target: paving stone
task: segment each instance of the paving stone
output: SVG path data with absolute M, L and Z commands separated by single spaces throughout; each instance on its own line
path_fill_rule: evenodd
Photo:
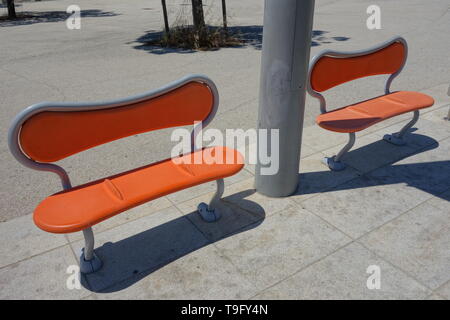
M 197 299 L 201 300 L 206 299 L 247 299 L 256 293 L 256 288 L 236 270 L 236 269 L 226 258 L 222 257 L 215 247 L 211 245 L 192 252 L 150 274 L 138 275 L 124 282 L 110 288 L 101 293 L 97 293 L 91 296 L 90 299 L 129 299 L 133 300 L 140 299 Z
M 431 289 L 435 289 L 450 280 L 450 213 L 439 210 L 426 203 L 415 208 L 362 238 L 361 243 L 398 267 L 414 277 Z
M 0 269 L 0 299 L 78 299 L 91 293 L 80 285 L 80 289 L 68 289 L 67 283 L 69 278 L 74 273 L 67 267 L 72 266 L 78 266 L 72 251 L 68 245 L 64 246 L 20 262 L 8 266 Z
M 67 244 L 67 241 L 63 235 L 44 232 L 35 225 L 31 214 L 0 223 L 0 234 L 2 238 L 3 245 L 0 248 L 0 267 L 8 265 L 55 248 Z
M 436 293 L 448 300 L 450 300 L 450 281 L 448 282 L 436 290 Z
M 366 173 L 380 167 L 394 162 L 413 154 L 415 150 L 407 145 L 405 146 L 395 146 L 381 139 L 379 135 L 373 134 L 369 134 L 361 137 L 357 132 L 356 137 L 356 142 L 352 149 L 342 157 L 342 161 L 348 165 L 356 169 L 362 173 Z M 340 145 L 324 151 L 324 154 L 329 157 L 336 155 L 346 143 Z
M 406 141 L 406 145 L 410 147 L 415 149 L 420 148 L 431 145 L 446 138 L 450 137 L 450 123 L 444 123 L 433 121 L 423 118 L 419 118 L 418 122 L 411 128 L 409 132 L 404 135 L 404 140 Z M 406 123 L 407 122 L 401 122 L 403 123 L 396 124 L 386 128 L 382 131 L 377 131 L 375 134 L 382 138 L 386 132 L 390 134 L 394 133 L 399 132 Z
M 318 194 L 324 190 L 328 190 L 340 184 L 358 177 L 360 173 L 352 167 L 348 167 L 344 170 L 340 171 L 331 171 L 322 161 L 325 156 L 324 154 L 320 152 L 301 159 L 300 164 L 299 185 L 296 193 L 289 197 L 299 203 Z
M 444 106 L 448 106 L 449 104 L 449 95 L 448 93 L 449 83 L 443 83 L 439 85 L 428 88 L 420 91 L 423 93 L 430 95 L 435 101 L 434 105 L 428 108 L 422 110 L 421 112 L 426 113 L 428 113 L 441 108 Z
M 428 203 L 444 211 L 446 211 L 450 212 L 450 190 L 447 191 L 436 196 L 429 200 Z
M 438 144 L 430 146 L 418 153 L 395 163 L 395 164 L 378 169 L 370 173 L 369 176 L 381 184 L 395 184 L 400 183 L 406 185 L 403 191 L 410 192 L 416 192 L 420 190 L 424 197 L 432 195 L 438 196 L 450 188 L 450 160 L 448 155 L 450 154 L 450 139 L 446 139 Z
M 304 128 L 302 136 L 302 145 L 305 145 L 315 150 L 316 152 L 325 150 L 338 145 L 345 144 L 348 139 L 348 135 L 327 130 L 326 130 L 316 125 Z
M 224 195 L 224 201 L 235 205 L 247 211 L 255 213 L 259 216 L 269 216 L 279 211 L 288 209 L 296 205 L 289 197 L 275 198 L 269 197 L 256 192 L 254 185 L 254 178 L 251 178 L 236 184 L 226 189 Z
M 244 210 L 234 204 L 229 202 L 227 196 L 220 202 L 216 208 L 219 210 L 221 217 L 218 221 L 210 223 L 203 221 L 197 210 L 198 204 L 202 202 L 208 203 L 212 195 L 208 194 L 192 199 L 177 205 L 180 210 L 182 215 L 186 216 L 210 241 L 216 241 L 226 236 L 229 236 L 235 233 L 240 232 L 247 227 L 254 224 L 255 222 L 262 221 L 265 217 L 265 213 L 264 208 L 260 207 L 258 203 L 253 203 L 247 207 L 252 207 L 252 211 Z M 235 196 L 240 195 L 244 196 L 251 193 L 244 191 L 238 192 Z M 250 200 L 245 200 L 246 202 L 250 202 Z
M 427 299 L 424 300 L 446 300 L 446 299 L 439 295 L 435 293 L 432 294 L 425 298 Z
M 138 273 L 154 271 L 176 259 L 200 248 L 208 243 L 206 239 L 192 224 L 186 217 L 180 217 L 176 208 L 170 207 L 139 219 L 106 231 L 96 235 L 96 253 L 103 262 L 103 266 L 98 272 L 86 275 L 88 284 L 91 290 L 97 292 L 127 279 Z M 83 241 L 72 243 L 74 250 L 77 254 L 84 245 Z
M 352 243 L 323 259 L 309 266 L 303 270 L 257 295 L 254 299 L 321 299 L 325 300 L 344 299 L 424 299 L 431 291 L 401 271 L 388 263 L 357 243 Z M 367 285 L 368 279 L 374 271 L 367 272 L 369 266 L 378 266 L 380 270 L 380 289 L 369 289 Z
M 310 145 L 304 144 L 302 142 L 301 151 L 301 159 L 309 156 L 317 152 L 315 148 L 308 146 Z
M 223 255 L 229 259 L 259 290 L 263 289 L 285 278 L 313 262 L 327 255 L 350 241 L 350 239 L 322 220 L 307 211 L 294 207 L 282 211 L 267 218 L 259 225 L 246 231 L 221 240 L 215 243 Z
M 439 124 L 439 125 L 447 127 L 450 126 L 450 120 L 449 116 L 450 108 L 450 104 L 446 104 L 437 109 L 422 115 L 422 118 Z
M 303 201 L 301 206 L 316 214 L 355 239 L 376 228 L 416 206 L 420 203 L 432 197 L 430 194 L 424 193 L 411 188 L 406 192 L 402 183 L 388 184 L 382 184 L 365 176 L 354 179 L 316 197 Z

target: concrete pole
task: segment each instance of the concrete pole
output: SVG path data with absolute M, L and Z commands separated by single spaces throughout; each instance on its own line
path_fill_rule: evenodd
M 314 7 L 315 0 L 265 0 L 263 39 L 260 84 L 258 129 L 279 129 L 279 171 L 273 175 L 264 175 L 261 169 L 271 166 L 262 163 L 260 157 L 256 166 L 255 185 L 258 192 L 273 197 L 281 197 L 293 194 L 297 190 L 303 124 L 305 103 L 305 91 L 310 54 Z M 272 151 L 270 147 L 270 132 L 266 143 L 258 138 L 258 154 L 262 150 Z

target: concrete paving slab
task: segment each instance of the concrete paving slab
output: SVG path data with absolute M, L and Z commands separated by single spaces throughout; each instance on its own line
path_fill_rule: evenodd
M 40 229 L 33 223 L 33 219 L 31 215 L 27 215 L 10 220 L 6 222 L 0 223 L 0 232 L 3 244 L 0 248 L 0 268 L 20 261 L 27 258 L 34 256 L 67 244 L 67 241 L 63 234 L 53 234 L 45 232 Z
M 449 115 L 450 109 L 450 104 L 447 104 L 435 110 L 430 112 L 423 115 L 423 119 L 424 119 L 438 123 L 439 125 L 443 127 L 445 126 L 446 127 L 450 126 L 450 119 Z
M 431 121 L 426 119 L 419 119 L 419 120 L 410 131 L 413 134 L 406 134 L 404 138 L 408 146 L 414 148 L 420 148 L 425 147 L 432 144 L 436 141 L 440 141 L 445 139 L 450 136 L 450 123 L 439 123 L 435 121 Z M 386 128 L 384 128 L 383 132 L 378 131 L 374 133 L 381 137 L 386 133 L 392 134 L 393 133 L 399 132 L 406 122 L 405 123 L 401 122 L 403 123 L 396 124 Z
M 150 273 L 178 258 L 200 248 L 208 243 L 202 234 L 184 217 L 180 217 L 178 212 L 174 207 L 170 207 L 126 224 L 97 234 L 95 252 L 103 262 L 103 267 L 95 273 L 86 275 L 88 288 L 96 293 L 143 272 Z M 83 241 L 72 243 L 74 251 L 78 254 L 84 245 Z
M 44 299 L 48 300 L 63 299 L 79 299 L 92 293 L 81 286 L 80 289 L 68 289 L 67 284 L 68 279 L 73 273 L 67 272 L 69 266 L 78 266 L 72 251 L 68 245 L 61 247 L 23 261 L 8 266 L 0 269 L 0 299 Z
M 348 139 L 348 135 L 331 131 L 326 130 L 316 125 L 304 127 L 302 138 L 302 144 L 306 145 L 311 148 L 315 150 L 316 152 L 325 150 L 338 145 L 344 145 Z
M 360 241 L 368 248 L 374 251 L 379 255 L 414 277 L 429 288 L 435 289 L 444 284 L 450 280 L 450 252 L 448 249 L 450 246 L 450 214 L 425 203 L 415 208 L 401 216 L 393 220 L 369 234 L 362 237 Z
M 450 300 L 450 282 L 447 282 L 447 283 L 443 285 L 439 288 L 436 291 L 437 294 L 442 297 L 448 300 Z
M 318 299 L 323 300 L 346 299 L 366 300 L 377 299 L 424 299 L 431 291 L 400 270 L 388 263 L 357 243 L 352 243 L 330 255 L 257 295 L 254 299 Z M 369 266 L 378 266 L 380 270 L 380 289 L 369 289 L 366 284 L 371 273 L 366 272 Z
M 299 185 L 297 192 L 290 196 L 290 198 L 298 203 L 317 195 L 321 192 L 331 189 L 336 186 L 350 180 L 356 178 L 361 175 L 356 169 L 349 167 L 342 171 L 331 171 L 322 161 L 326 154 L 319 152 L 304 158 L 300 162 Z
M 441 210 L 446 211 L 450 211 L 449 205 L 450 207 L 450 190 L 440 194 L 436 197 L 433 198 L 428 201 L 428 203 L 434 206 L 439 208 Z
M 177 299 L 197 299 L 201 300 L 206 299 L 247 299 L 256 293 L 256 288 L 243 276 L 239 273 L 233 265 L 225 258 L 218 251 L 213 245 L 208 246 L 188 254 L 155 272 L 148 275 L 140 281 L 133 278 L 110 288 L 102 293 L 96 293 L 89 298 L 94 299 L 162 299 L 166 300 Z M 139 278 L 138 274 L 135 278 Z M 123 290 L 124 287 L 128 289 Z
M 444 106 L 449 105 L 450 101 L 449 89 L 450 85 L 449 81 L 445 81 L 438 85 L 421 90 L 421 92 L 422 92 L 429 95 L 433 98 L 435 102 L 434 105 L 428 108 L 422 110 L 424 111 L 421 112 L 426 113 L 431 112 Z
M 245 231 L 248 227 L 255 227 L 255 223 L 259 221 L 262 222 L 266 215 L 264 209 L 258 204 L 252 201 L 245 199 L 244 201 L 253 203 L 246 205 L 253 210 L 245 210 L 230 201 L 229 197 L 224 197 L 220 202 L 216 208 L 219 210 L 221 217 L 218 221 L 210 223 L 204 221 L 198 213 L 197 208 L 198 204 L 202 202 L 208 203 L 211 198 L 212 194 L 208 194 L 187 201 L 177 205 L 180 211 L 180 214 L 187 217 L 203 234 L 207 239 L 213 242 L 236 233 Z M 254 191 L 244 190 L 234 193 L 234 197 L 243 197 Z
M 260 216 L 265 216 L 267 217 L 277 212 L 288 209 L 296 205 L 289 197 L 277 198 L 268 197 L 257 192 L 254 186 L 254 179 L 251 178 L 234 185 L 227 190 L 224 195 L 224 200 L 237 206 L 247 211 L 252 212 Z
M 425 299 L 426 300 L 448 300 L 439 295 L 435 293 L 432 294 Z
M 243 274 L 260 290 L 272 285 L 325 256 L 349 242 L 349 238 L 322 220 L 307 211 L 300 208 L 290 208 L 266 218 L 259 226 L 217 242 L 215 244 L 223 255 L 233 263 L 238 269 Z
M 380 167 L 394 162 L 413 154 L 416 150 L 408 145 L 402 146 L 395 146 L 383 140 L 379 135 L 373 133 L 361 137 L 357 133 L 355 144 L 351 150 L 343 156 L 341 161 L 363 173 L 366 173 Z M 336 155 L 346 143 L 343 144 L 324 151 L 323 153 L 329 157 Z M 431 144 L 435 142 L 435 140 L 425 137 L 422 138 Z
M 408 192 L 404 191 L 402 183 L 394 184 L 380 184 L 376 181 L 365 176 L 361 176 L 320 195 L 304 201 L 301 206 L 323 218 L 331 224 L 341 230 L 355 239 L 393 219 L 424 201 L 432 197 L 432 195 L 422 193 L 419 191 L 414 192 L 412 188 Z
M 392 165 L 377 169 L 370 173 L 369 176 L 380 184 L 384 185 L 391 184 L 402 184 L 406 185 L 404 191 L 410 193 L 415 193 L 422 198 L 433 196 L 438 196 L 450 188 L 450 162 L 448 156 L 450 153 L 450 138 L 435 145 L 429 147 L 416 154 L 397 162 Z M 422 196 L 418 195 L 422 192 Z

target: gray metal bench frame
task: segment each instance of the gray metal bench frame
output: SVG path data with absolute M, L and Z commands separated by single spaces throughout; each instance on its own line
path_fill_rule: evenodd
M 399 42 L 403 44 L 405 49 L 405 53 L 403 62 L 400 68 L 394 73 L 390 75 L 386 81 L 384 91 L 386 95 L 391 93 L 390 89 L 392 81 L 398 76 L 403 69 L 406 63 L 408 52 L 408 48 L 406 40 L 401 37 L 397 36 L 383 43 L 364 50 L 352 51 L 342 51 L 324 50 L 312 58 L 310 65 L 308 74 L 307 89 L 309 94 L 320 101 L 320 110 L 322 114 L 327 112 L 326 107 L 326 101 L 324 97 L 321 93 L 314 90 L 311 85 L 311 75 L 315 65 L 322 57 L 326 56 L 336 58 L 348 58 L 361 56 L 373 53 L 385 48 L 394 43 Z M 353 146 L 357 137 L 354 132 L 349 134 L 349 139 L 346 145 L 334 156 L 324 158 L 323 161 L 331 170 L 338 171 L 345 169 L 345 164 L 340 160 Z M 406 143 L 403 137 L 408 131 L 419 119 L 419 111 L 413 111 L 413 119 L 404 126 L 398 133 L 387 134 L 382 138 L 388 142 L 395 145 L 403 145 Z
M 197 136 L 213 119 L 217 111 L 219 103 L 219 96 L 217 88 L 213 81 L 204 75 L 193 74 L 170 83 L 158 89 L 125 98 L 100 102 L 80 102 L 76 103 L 58 102 L 42 102 L 28 107 L 19 113 L 13 120 L 8 133 L 8 144 L 11 152 L 18 162 L 27 167 L 35 170 L 52 172 L 58 175 L 61 181 L 64 190 L 70 190 L 72 186 L 70 179 L 66 171 L 61 167 L 52 163 L 42 163 L 35 161 L 26 155 L 20 146 L 19 137 L 21 128 L 25 121 L 35 115 L 42 112 L 49 111 L 71 112 L 72 111 L 88 111 L 123 107 L 140 102 L 156 98 L 172 91 L 188 83 L 195 82 L 205 83 L 211 91 L 213 98 L 213 105 L 210 113 L 204 121 L 195 125 L 191 133 L 191 152 L 199 150 L 196 143 Z M 84 273 L 89 273 L 94 272 L 101 268 L 102 263 L 98 256 L 94 253 L 94 234 L 92 228 L 90 227 L 83 230 L 85 246 L 82 250 L 80 257 L 80 270 Z M 220 217 L 220 213 L 216 207 L 223 194 L 224 190 L 224 183 L 223 179 L 217 179 L 217 189 L 208 204 L 204 203 L 200 203 L 198 207 L 198 212 L 205 222 L 216 222 Z

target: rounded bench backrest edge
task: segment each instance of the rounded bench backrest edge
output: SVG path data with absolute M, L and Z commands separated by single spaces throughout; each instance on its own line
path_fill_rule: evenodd
M 44 102 L 28 107 L 16 116 L 10 127 L 8 141 L 11 152 L 19 162 L 34 169 L 52 171 L 38 165 L 57 161 L 90 148 L 135 134 L 166 128 L 187 125 L 191 125 L 196 121 L 203 121 L 203 126 L 207 125 L 215 115 L 218 105 L 218 96 L 217 89 L 210 79 L 201 75 L 190 75 L 158 89 L 128 98 L 98 103 L 56 103 Z
M 391 74 L 395 74 L 401 71 L 406 61 L 407 55 L 407 45 L 405 40 L 400 37 L 395 37 L 390 40 L 380 45 L 375 46 L 369 49 L 351 52 L 343 52 L 326 50 L 320 53 L 312 59 L 309 73 L 308 82 L 309 88 L 316 92 L 322 92 L 344 83 L 360 78 L 374 75 Z

